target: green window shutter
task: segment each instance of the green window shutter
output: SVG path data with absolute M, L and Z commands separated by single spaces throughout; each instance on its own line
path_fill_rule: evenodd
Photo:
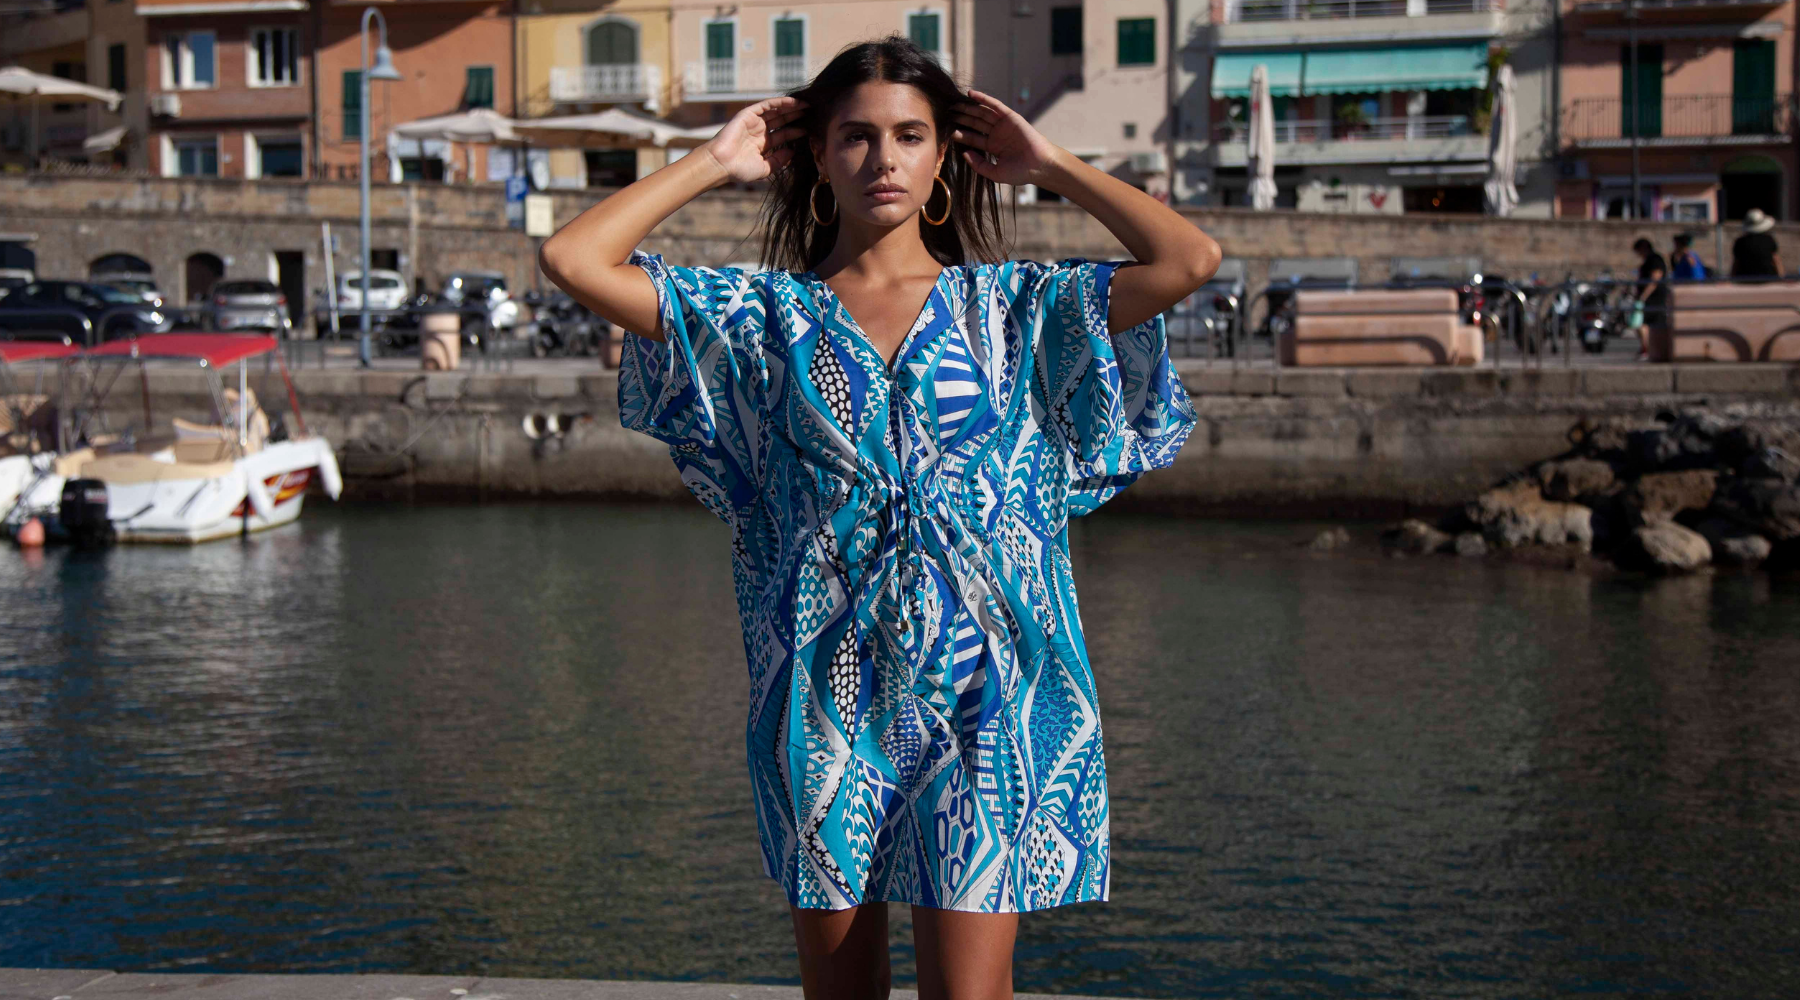
M 730 22 L 707 23 L 706 30 L 706 58 L 710 60 L 720 60 L 733 59 L 735 55 L 735 24 Z
M 638 61 L 637 50 L 637 34 L 630 25 L 618 22 L 606 22 L 595 26 L 588 32 L 588 65 L 619 65 L 634 64 Z
M 1079 55 L 1083 52 L 1082 23 L 1083 8 L 1079 6 L 1052 7 L 1050 11 L 1051 55 Z
M 1774 135 L 1775 128 L 1776 42 L 1768 39 L 1740 39 L 1734 43 L 1734 70 L 1732 104 L 1732 134 L 1751 134 Z
M 1653 138 L 1662 136 L 1662 120 L 1663 46 L 1659 44 L 1640 44 L 1638 48 L 1638 73 L 1636 85 L 1637 134 L 1642 138 Z M 1627 45 L 1620 48 L 1621 84 L 1621 137 L 1632 136 L 1632 111 L 1633 91 L 1631 71 L 1631 48 Z
M 939 35 L 939 16 L 935 13 L 917 13 L 908 16 L 908 30 L 909 38 L 922 49 L 928 52 L 936 52 L 940 50 Z
M 1117 65 L 1150 65 L 1155 63 L 1155 18 L 1133 18 L 1118 20 Z
M 780 57 L 799 57 L 804 55 L 804 22 L 798 19 L 784 19 L 775 22 L 775 56 Z
M 472 66 L 466 68 L 466 83 L 463 103 L 466 108 L 492 108 L 494 104 L 494 68 Z
M 362 115 L 360 87 L 361 79 L 361 70 L 345 70 L 342 75 L 342 101 L 343 135 L 346 140 L 360 140 Z

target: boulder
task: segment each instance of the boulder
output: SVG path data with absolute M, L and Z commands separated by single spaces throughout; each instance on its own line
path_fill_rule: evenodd
M 1584 498 L 1605 496 L 1612 490 L 1617 481 L 1614 469 L 1610 463 L 1590 458 L 1577 458 L 1561 461 L 1543 463 L 1538 471 L 1544 497 L 1554 501 L 1572 502 Z
M 1577 504 L 1546 500 L 1542 495 L 1537 480 L 1520 479 L 1484 493 L 1467 506 L 1465 513 L 1469 521 L 1480 527 L 1487 542 L 1503 548 L 1512 548 L 1527 544 L 1576 544 L 1585 551 L 1591 549 L 1593 538 L 1592 513 L 1587 507 Z
M 1767 478 L 1790 482 L 1800 479 L 1800 461 L 1781 448 L 1767 447 L 1751 454 L 1738 465 L 1739 474 L 1747 478 Z
M 1714 516 L 1702 520 L 1694 529 L 1705 538 L 1712 550 L 1714 560 L 1717 564 L 1752 566 L 1760 564 L 1769 558 L 1772 546 L 1769 540 L 1727 519 Z
M 1708 413 L 1682 414 L 1661 428 L 1637 430 L 1628 434 L 1627 456 L 1629 464 L 1640 472 L 1665 471 L 1705 467 L 1715 463 L 1715 439 L 1728 428 L 1724 421 Z
M 1385 545 L 1410 554 L 1422 555 L 1436 553 L 1449 547 L 1453 540 L 1452 536 L 1418 519 L 1408 519 L 1383 534 L 1382 540 Z
M 1683 471 L 1648 473 L 1629 484 L 1622 493 L 1621 498 L 1632 524 L 1645 525 L 1669 519 L 1683 510 L 1704 510 L 1713 502 L 1718 476 L 1712 469 L 1692 469 Z
M 1732 479 L 1718 490 L 1711 508 L 1713 512 L 1777 543 L 1800 538 L 1800 486 L 1771 479 Z
M 1800 455 L 1800 427 L 1764 420 L 1751 420 L 1723 430 L 1715 439 L 1715 448 L 1722 462 L 1727 466 L 1740 468 L 1754 456 L 1771 449 L 1790 455 Z
M 1456 536 L 1454 544 L 1455 553 L 1459 556 L 1472 557 L 1485 556 L 1488 552 L 1488 547 L 1481 534 L 1474 532 L 1464 532 Z
M 1570 429 L 1568 436 L 1581 455 L 1592 458 L 1623 458 L 1630 447 L 1630 436 L 1632 432 L 1647 429 L 1650 425 L 1622 418 L 1598 420 L 1584 418 Z
M 1640 527 L 1634 531 L 1625 550 L 1620 553 L 1620 563 L 1649 571 L 1666 573 L 1689 572 L 1711 563 L 1712 551 L 1705 537 L 1675 522 L 1667 521 Z

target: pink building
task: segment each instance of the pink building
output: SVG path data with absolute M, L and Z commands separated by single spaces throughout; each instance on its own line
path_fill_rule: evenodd
M 1566 0 L 1562 25 L 1560 142 L 1563 159 L 1556 194 L 1556 215 L 1567 218 L 1639 218 L 1700 223 L 1739 219 L 1753 206 L 1781 219 L 1795 218 L 1794 70 L 1794 3 L 1765 0 L 1637 0 L 1635 88 L 1626 0 Z M 1634 213 L 1631 201 L 1631 153 L 1635 132 L 1641 202 Z

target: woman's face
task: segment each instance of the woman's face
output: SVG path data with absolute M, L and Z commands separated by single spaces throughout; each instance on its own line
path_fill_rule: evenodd
M 839 102 L 826 128 L 823 142 L 815 138 L 811 144 L 816 165 L 828 182 L 842 216 L 876 226 L 892 227 L 917 214 L 933 193 L 934 181 L 946 148 L 935 127 L 931 105 L 920 91 L 909 85 L 886 82 L 862 83 Z M 823 193 L 816 193 L 820 215 L 828 215 Z

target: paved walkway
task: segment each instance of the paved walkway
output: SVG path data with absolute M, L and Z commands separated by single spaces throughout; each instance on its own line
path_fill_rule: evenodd
M 85 1000 L 102 997 L 154 997 L 175 1000 L 803 1000 L 799 987 L 651 981 L 612 981 L 392 975 L 266 975 L 113 973 L 101 970 L 0 968 L 0 1000 Z M 1019 993 L 1016 1000 L 1097 1000 L 1092 998 Z M 895 989 L 890 1000 L 917 1000 L 916 991 Z

